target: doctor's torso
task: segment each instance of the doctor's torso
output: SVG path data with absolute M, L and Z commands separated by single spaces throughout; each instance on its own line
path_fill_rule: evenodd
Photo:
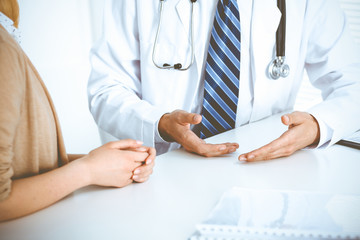
M 292 108 L 303 76 L 309 37 L 312 31 L 311 22 L 317 11 L 320 11 L 321 1 L 313 4 L 312 10 L 308 11 L 310 1 L 287 1 L 286 48 L 286 61 L 290 68 L 289 77 L 272 80 L 268 77 L 268 66 L 275 56 L 275 34 L 279 24 L 281 13 L 277 7 L 276 1 L 260 0 L 249 1 L 245 0 L 238 0 L 240 12 L 241 32 L 241 58 L 239 98 L 236 125 L 238 126 Z M 120 42 L 114 42 L 110 44 L 120 46 L 118 51 L 129 51 L 128 57 L 138 58 L 137 75 L 141 82 L 141 89 L 138 95 L 143 99 L 167 112 L 177 109 L 200 113 L 202 108 L 204 71 L 206 62 L 207 50 L 216 9 L 217 1 L 199 0 L 194 4 L 193 24 L 195 61 L 188 71 L 158 69 L 153 63 L 152 58 L 154 43 L 159 21 L 159 1 L 138 0 L 133 2 L 120 1 L 114 2 L 116 12 L 116 4 L 126 4 L 129 11 L 117 13 L 110 17 L 119 17 L 118 21 L 126 25 L 120 32 L 118 26 L 113 29 L 114 34 L 128 35 L 125 40 L 131 43 L 130 50 L 119 49 L 125 45 Z M 188 65 L 191 60 L 190 46 L 191 12 L 191 0 L 169 0 L 164 2 L 163 13 L 154 59 L 160 66 L 164 63 L 174 64 L 180 62 L 183 66 Z

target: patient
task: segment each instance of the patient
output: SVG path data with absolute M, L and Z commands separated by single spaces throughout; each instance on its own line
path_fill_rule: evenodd
M 66 153 L 58 119 L 52 102 L 48 92 L 38 73 L 24 52 L 14 39 L 18 39 L 17 34 L 19 7 L 16 0 L 0 0 L 0 221 L 8 220 L 29 214 L 51 205 L 79 188 L 92 184 L 113 187 L 123 187 L 133 182 L 143 182 L 147 180 L 153 169 L 155 156 L 155 149 L 142 146 L 142 143 L 134 140 L 123 140 L 106 144 L 92 151 L 86 155 L 70 155 Z

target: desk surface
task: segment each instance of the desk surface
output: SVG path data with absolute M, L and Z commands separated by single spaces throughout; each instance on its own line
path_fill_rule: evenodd
M 301 190 L 319 192 L 349 194 L 360 194 L 360 151 L 342 146 L 336 145 L 324 150 L 302 150 L 289 157 L 274 160 L 255 163 L 238 163 L 237 156 L 241 153 L 254 149 L 278 137 L 287 128 L 281 125 L 280 116 L 275 116 L 213 137 L 207 141 L 213 143 L 218 142 L 235 141 L 239 143 L 240 147 L 237 152 L 222 157 L 212 158 L 204 158 L 187 152 L 181 149 L 161 155 L 156 160 L 156 165 L 153 174 L 147 183 L 136 184 L 120 189 L 112 189 L 93 186 L 81 189 L 48 208 L 26 217 L 0 224 L 0 236 L 1 240 L 16 239 L 36 240 L 107 239 L 122 239 L 161 240 L 165 239 L 178 240 L 187 239 L 195 230 L 195 226 L 206 218 L 219 199 L 223 192 L 234 186 L 259 189 Z

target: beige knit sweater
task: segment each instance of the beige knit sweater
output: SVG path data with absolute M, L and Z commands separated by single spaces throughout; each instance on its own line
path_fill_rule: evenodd
M 11 181 L 14 179 L 28 177 L 48 171 L 68 162 L 63 140 L 57 116 L 52 101 L 46 88 L 38 73 L 26 55 L 16 41 L 0 26 L 0 201 L 8 197 L 11 190 Z

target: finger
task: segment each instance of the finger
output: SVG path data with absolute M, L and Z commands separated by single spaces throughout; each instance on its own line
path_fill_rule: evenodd
M 145 161 L 148 156 L 148 153 L 146 152 L 139 152 L 128 150 L 127 153 L 128 154 L 127 158 L 130 159 L 131 163 L 130 167 L 133 169 L 142 165 Z
M 301 124 L 302 123 L 309 117 L 310 117 L 310 114 L 302 112 L 301 112 L 296 111 L 289 114 L 283 115 L 281 118 L 283 124 L 288 126 L 297 125 Z
M 194 152 L 200 155 L 207 157 L 213 157 L 220 156 L 226 154 L 228 154 L 234 152 L 238 149 L 239 145 L 236 143 L 232 143 L 214 144 L 203 143 L 196 145 L 192 152 Z
M 290 153 L 290 151 L 286 151 L 283 149 L 278 149 L 271 152 L 267 152 L 264 150 L 260 148 L 248 153 L 242 154 L 239 156 L 239 160 L 242 161 L 252 162 L 270 160 L 275 159 L 280 157 L 284 157 L 289 155 L 293 152 Z
M 200 123 L 202 119 L 201 115 L 194 113 L 189 113 L 185 111 L 178 111 L 177 114 L 178 114 L 177 118 L 179 123 L 183 125 L 188 124 L 198 124 Z
M 239 156 L 239 160 L 242 161 L 246 161 L 251 162 L 255 161 L 268 160 L 287 155 L 289 155 L 292 153 L 293 147 L 292 148 L 293 143 L 288 135 L 289 135 L 290 130 L 288 130 L 278 138 L 266 145 L 252 151 L 248 153 L 242 154 Z
M 144 161 L 141 161 L 142 163 L 145 162 L 146 164 L 150 164 L 156 157 L 156 152 L 155 148 L 147 147 L 143 147 L 134 149 L 132 150 L 134 151 L 148 153 L 148 155 Z M 133 149 L 128 149 L 131 150 Z
M 143 165 L 139 167 L 137 167 L 134 171 L 133 175 L 133 179 L 136 180 L 143 178 L 145 178 L 149 176 L 153 173 L 153 168 L 154 164 L 151 164 L 147 165 Z
M 220 155 L 232 153 L 236 151 L 239 147 L 240 146 L 236 143 L 224 143 L 222 144 L 204 144 L 204 149 L 208 149 L 208 155 L 213 156 L 218 156 Z M 219 151 L 211 151 L 212 149 L 212 145 L 219 145 L 223 147 L 218 148 L 221 150 Z
M 143 178 L 148 177 L 153 173 L 153 168 L 145 168 L 141 169 L 137 169 L 137 171 L 134 171 L 138 173 L 134 174 L 136 173 L 133 174 L 133 179 L 136 180 Z
M 154 161 L 148 164 L 142 164 L 142 165 L 135 168 L 133 174 L 134 172 L 134 176 L 135 175 L 151 174 L 152 170 L 155 164 L 154 165 Z
M 260 148 L 255 150 L 248 153 L 242 154 L 238 157 L 240 161 L 246 161 L 250 162 L 257 161 L 274 159 L 279 157 L 288 156 L 295 152 L 297 150 L 307 146 L 307 144 L 303 144 L 303 139 L 298 136 L 303 134 L 304 130 L 301 126 L 289 130 L 284 133 L 278 138 L 266 145 Z
M 145 178 L 141 178 L 134 180 L 134 181 L 138 183 L 142 183 L 148 180 L 150 178 L 148 177 L 143 177 Z
M 143 142 L 131 139 L 124 139 L 126 140 L 122 140 L 110 142 L 105 145 L 109 146 L 110 148 L 119 149 L 136 148 L 140 147 L 143 143 Z
M 148 152 L 149 155 L 148 156 L 145 161 L 146 164 L 150 164 L 155 162 L 154 161 L 156 157 L 156 149 L 151 147 L 149 147 L 147 152 Z
M 138 152 L 147 152 L 148 150 L 148 148 L 143 146 L 140 147 L 130 148 L 125 149 L 128 150 L 130 150 Z
M 301 112 L 295 112 L 289 115 L 285 115 L 281 118 L 284 124 L 289 124 L 289 129 L 284 133 L 277 139 L 266 145 L 260 148 L 248 153 L 242 154 L 238 157 L 240 161 L 252 161 L 267 160 L 290 155 L 299 149 L 303 148 L 312 144 L 318 140 L 319 136 L 319 131 L 318 127 L 317 122 L 313 116 L 307 113 Z
M 236 143 L 232 143 L 214 144 L 207 144 L 204 140 L 199 138 L 195 133 L 190 130 L 185 134 L 185 141 L 183 141 L 182 145 L 187 151 L 191 152 L 196 153 L 203 156 L 210 157 L 218 156 L 234 152 L 240 146 Z

